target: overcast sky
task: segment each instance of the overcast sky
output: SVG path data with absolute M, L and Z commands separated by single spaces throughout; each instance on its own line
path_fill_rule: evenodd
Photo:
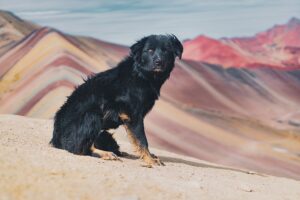
M 27 19 L 44 26 L 51 26 L 67 33 L 90 36 L 104 40 L 127 45 L 132 43 L 141 37 L 149 34 L 166 33 L 172 33 L 178 36 L 182 40 L 195 37 L 200 34 L 204 34 L 215 38 L 241 36 L 250 36 L 271 27 L 275 24 L 281 24 L 285 23 L 292 17 L 300 18 L 300 0 L 202 0 L 175 0 L 171 1 L 155 0 L 46 0 L 0 0 L 0 9 L 11 11 L 22 18 Z

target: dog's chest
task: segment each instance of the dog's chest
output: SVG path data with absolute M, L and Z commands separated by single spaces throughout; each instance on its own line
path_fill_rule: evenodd
M 156 93 L 151 89 L 147 88 L 138 88 L 138 89 L 131 91 L 130 97 L 130 101 L 135 108 L 141 112 L 145 112 L 145 115 L 154 105 L 154 104 L 158 97 Z
M 154 105 L 155 101 L 157 98 L 157 96 L 153 91 L 146 87 L 134 87 L 136 88 L 131 88 L 127 90 L 125 94 L 121 95 L 120 99 L 119 97 L 120 103 L 117 104 L 124 106 L 124 107 L 120 108 L 124 111 L 129 113 L 128 114 L 133 116 L 140 115 L 144 116 L 151 110 Z
M 142 88 L 136 87 L 138 88 L 130 88 L 130 90 L 124 90 L 114 97 L 111 97 L 101 104 L 101 110 L 103 114 L 102 117 L 102 123 L 104 128 L 115 128 L 122 124 L 122 119 L 120 119 L 120 115 L 125 114 L 131 119 L 136 118 L 143 117 L 151 110 L 154 105 L 156 98 L 154 93 L 145 89 L 146 88 Z

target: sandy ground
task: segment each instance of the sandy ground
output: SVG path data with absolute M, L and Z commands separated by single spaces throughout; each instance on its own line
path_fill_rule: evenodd
M 122 158 L 123 162 L 115 161 L 105 161 L 98 158 L 86 156 L 76 156 L 65 151 L 56 149 L 48 145 L 52 131 L 52 121 L 33 119 L 10 115 L 0 115 L 0 200 L 35 199 L 102 199 L 127 200 L 150 199 L 228 199 L 232 200 L 237 199 L 274 199 L 296 200 L 300 199 L 300 182 L 289 179 L 269 176 L 243 170 L 231 169 L 223 166 L 219 166 L 199 160 L 174 154 L 168 152 L 152 149 L 152 152 L 161 157 L 167 166 L 145 168 L 140 166 L 140 161 L 136 159 Z M 131 153 L 131 147 L 124 138 L 124 133 L 118 133 L 121 137 L 120 142 L 122 150 Z

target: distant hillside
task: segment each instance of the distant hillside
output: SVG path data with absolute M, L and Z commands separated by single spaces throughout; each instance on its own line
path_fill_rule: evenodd
M 34 30 L 38 29 L 40 27 L 39 26 L 27 21 L 21 19 L 16 16 L 12 13 L 11 12 L 3 11 L 0 10 L 0 56 L 4 53 L 9 49 L 13 47 L 17 42 L 30 33 Z
M 252 37 L 230 38 L 223 38 L 219 40 L 213 39 L 202 35 L 195 38 L 196 39 L 189 40 L 184 43 L 185 51 L 183 57 L 187 59 L 206 62 L 208 63 L 221 65 L 225 67 L 258 67 L 265 66 L 277 68 L 291 69 L 300 68 L 300 19 L 292 18 L 287 24 L 277 25 L 266 31 L 259 33 Z

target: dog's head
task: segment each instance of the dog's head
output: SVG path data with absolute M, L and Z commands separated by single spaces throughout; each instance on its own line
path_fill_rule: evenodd
M 138 63 L 142 71 L 150 73 L 154 73 L 158 74 L 163 73 L 170 73 L 174 66 L 175 58 L 177 57 L 181 58 L 183 51 L 183 47 L 179 40 L 178 40 L 176 36 L 172 35 L 151 35 L 146 37 L 145 37 L 138 41 L 130 47 L 131 53 L 132 58 L 133 57 L 134 61 Z

